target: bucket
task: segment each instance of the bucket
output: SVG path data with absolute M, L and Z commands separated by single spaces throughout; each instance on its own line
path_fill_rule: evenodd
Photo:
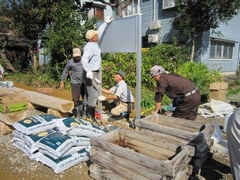
M 225 115 L 224 120 L 223 132 L 225 132 L 226 134 L 228 120 L 231 115 L 233 112 L 230 112 L 232 113 L 227 113 L 229 114 Z

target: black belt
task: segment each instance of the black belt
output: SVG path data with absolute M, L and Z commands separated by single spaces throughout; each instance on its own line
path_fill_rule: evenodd
M 94 70 L 96 71 L 93 70 L 92 72 L 99 72 L 99 70 Z
M 134 104 L 134 102 L 125 102 L 123 103 L 130 104 Z

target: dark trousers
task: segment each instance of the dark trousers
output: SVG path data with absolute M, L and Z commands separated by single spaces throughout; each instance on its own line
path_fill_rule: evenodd
M 173 117 L 177 117 L 186 119 L 191 120 L 195 120 L 197 117 L 198 108 L 201 102 L 201 96 L 199 92 L 198 91 L 193 94 L 187 97 L 183 97 L 176 107 L 176 108 L 173 112 Z
M 80 103 L 79 101 L 80 97 L 81 96 L 83 100 L 85 92 L 84 89 L 84 83 L 79 83 L 77 84 L 71 84 L 71 88 L 72 98 L 74 103 L 74 107 L 79 107 Z

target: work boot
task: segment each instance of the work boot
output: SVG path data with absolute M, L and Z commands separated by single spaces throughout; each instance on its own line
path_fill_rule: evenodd
M 95 116 L 95 107 L 93 107 L 89 106 L 88 108 L 88 112 L 91 120 L 94 125 L 101 126 L 101 125 L 98 121 Z
M 86 120 L 90 118 L 88 111 L 88 106 L 84 104 L 79 106 L 80 114 L 80 115 L 83 120 Z
M 78 118 L 80 115 L 79 109 L 80 108 L 76 107 L 72 110 L 72 112 L 75 118 Z

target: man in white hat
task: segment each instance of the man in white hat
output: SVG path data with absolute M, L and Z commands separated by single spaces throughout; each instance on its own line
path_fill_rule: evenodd
M 167 71 L 161 66 L 156 65 L 151 68 L 150 73 L 150 74 L 155 81 L 157 81 L 157 84 L 155 96 L 155 108 L 153 112 L 152 110 L 152 114 L 157 114 L 159 111 L 161 107 L 161 102 L 163 98 L 164 94 L 166 94 L 169 98 L 173 99 L 173 105 L 175 108 L 172 115 L 173 117 L 177 117 L 186 119 L 191 120 L 195 120 L 197 116 L 198 107 L 199 107 L 201 100 L 201 96 L 195 84 L 190 81 L 187 79 L 176 74 L 171 74 Z
M 71 90 L 72 98 L 74 103 L 74 107 L 73 112 L 74 116 L 77 117 L 83 114 L 83 111 L 80 106 L 80 101 L 79 103 L 80 96 L 84 97 L 84 89 L 83 76 L 83 72 L 84 72 L 82 63 L 81 58 L 81 52 L 80 48 L 74 48 L 73 51 L 73 56 L 67 63 L 62 73 L 60 87 L 59 89 L 62 90 L 64 87 L 64 82 L 69 74 L 70 74 L 71 82 L 70 80 L 71 86 Z
M 84 80 L 86 84 L 86 95 L 84 100 L 84 104 L 86 104 L 88 113 L 90 116 L 92 121 L 100 125 L 96 119 L 95 116 L 95 107 L 97 102 L 98 92 L 98 85 L 95 79 L 99 79 L 100 73 L 99 75 L 99 71 L 101 66 L 101 51 L 98 44 L 99 40 L 101 37 L 108 23 L 109 23 L 113 20 L 110 17 L 106 18 L 104 23 L 101 25 L 97 31 L 93 30 L 88 30 L 86 34 L 86 38 L 89 42 L 85 45 L 83 54 L 82 59 L 83 67 L 85 72 L 84 79 Z

